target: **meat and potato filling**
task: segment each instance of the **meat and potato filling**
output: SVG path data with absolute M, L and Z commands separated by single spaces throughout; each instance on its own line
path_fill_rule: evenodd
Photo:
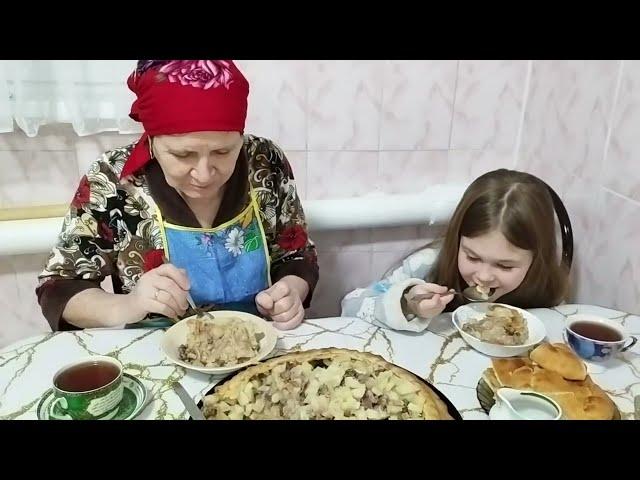
M 232 395 L 221 395 L 217 392 L 205 398 L 203 412 L 210 419 L 422 419 L 424 397 L 417 394 L 421 387 L 415 383 L 401 377 L 392 371 L 383 369 L 364 361 L 352 360 L 348 358 L 324 359 L 314 365 L 309 362 L 279 364 L 267 372 L 254 376 Z
M 222 367 L 239 364 L 249 360 L 257 355 L 260 349 L 260 341 L 264 334 L 256 331 L 254 325 L 238 318 L 221 319 L 215 322 L 209 322 L 201 318 L 187 320 L 189 329 L 186 343 L 179 347 L 180 359 L 193 365 L 204 367 Z

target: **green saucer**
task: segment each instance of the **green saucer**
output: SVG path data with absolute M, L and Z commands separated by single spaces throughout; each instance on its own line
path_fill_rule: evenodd
M 147 390 L 141 381 L 131 375 L 123 373 L 123 398 L 115 414 L 100 420 L 106 420 L 110 419 L 117 420 L 129 420 L 135 418 L 142 410 L 146 406 Z M 64 414 L 59 406 L 52 407 L 54 399 L 53 390 L 49 389 L 43 396 L 38 405 L 37 410 L 38 419 L 43 420 L 72 420 L 70 416 Z

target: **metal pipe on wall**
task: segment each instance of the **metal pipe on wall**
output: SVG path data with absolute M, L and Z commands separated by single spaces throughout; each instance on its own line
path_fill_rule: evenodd
M 423 192 L 414 194 L 371 194 L 361 197 L 302 201 L 310 231 L 317 231 L 368 228 L 394 227 L 406 225 L 433 224 L 441 224 L 448 221 L 467 186 L 466 184 L 433 185 Z M 0 256 L 47 253 L 55 243 L 62 225 L 62 216 L 68 207 L 64 205 L 50 206 L 0 210 Z

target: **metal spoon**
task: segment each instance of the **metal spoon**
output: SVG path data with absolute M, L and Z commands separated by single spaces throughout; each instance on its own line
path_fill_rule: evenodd
M 215 319 L 213 318 L 215 318 L 213 314 L 203 309 L 196 306 L 194 301 L 189 292 L 187 292 L 187 300 L 190 306 L 196 313 L 197 318 Z
M 471 286 L 466 288 L 461 292 L 452 290 L 443 295 L 451 294 L 460 295 L 466 299 L 470 302 L 490 302 L 495 298 L 496 289 L 492 288 L 490 289 L 488 297 L 484 297 L 482 293 L 477 290 L 475 286 Z M 436 294 L 432 293 L 427 293 L 423 294 L 419 294 L 407 299 L 410 301 L 420 301 L 431 298 Z
M 212 319 L 215 317 L 213 315 L 198 307 L 196 305 L 189 291 L 186 291 L 186 298 L 188 303 L 194 312 L 196 312 L 198 318 L 203 317 L 210 319 Z M 167 257 L 164 254 L 162 258 L 163 259 L 163 263 L 168 264 L 170 263 Z

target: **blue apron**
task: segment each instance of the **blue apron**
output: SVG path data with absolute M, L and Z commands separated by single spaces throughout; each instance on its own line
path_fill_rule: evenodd
M 259 218 L 260 212 L 252 190 L 250 205 L 236 217 L 218 227 L 209 229 L 185 227 L 171 224 L 164 221 L 158 208 L 159 221 L 165 253 L 170 263 L 187 271 L 191 287 L 190 292 L 196 305 L 215 304 L 217 309 L 241 310 L 256 313 L 255 297 L 258 293 L 271 285 L 270 273 L 270 259 L 263 228 Z

